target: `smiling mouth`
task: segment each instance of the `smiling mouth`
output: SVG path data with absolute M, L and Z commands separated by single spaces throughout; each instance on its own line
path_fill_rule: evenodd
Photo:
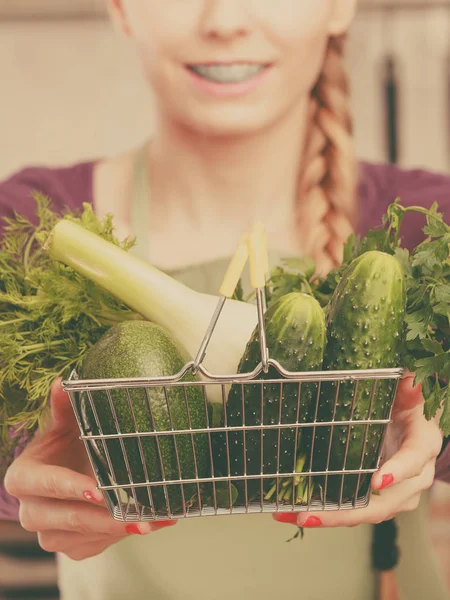
M 193 65 L 188 65 L 188 69 L 200 77 L 210 81 L 223 84 L 244 82 L 254 77 L 270 66 L 266 64 L 242 63 L 236 63 L 234 64 L 215 64 Z

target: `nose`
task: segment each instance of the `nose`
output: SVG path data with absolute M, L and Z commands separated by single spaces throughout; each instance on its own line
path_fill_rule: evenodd
M 247 0 L 207 0 L 201 26 L 202 34 L 206 37 L 220 39 L 232 39 L 238 37 L 245 37 L 250 31 L 250 21 L 248 11 L 245 6 Z

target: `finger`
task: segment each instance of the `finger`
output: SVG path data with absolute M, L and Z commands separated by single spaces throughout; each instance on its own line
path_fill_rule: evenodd
M 387 507 L 382 503 L 380 498 L 374 497 L 371 501 L 368 507 L 360 509 L 342 510 L 332 510 L 305 514 L 303 513 L 278 513 L 273 515 L 274 520 L 283 523 L 288 523 L 306 528 L 329 527 L 353 527 L 361 524 L 376 523 L 380 522 L 386 519 L 390 513 Z
M 379 471 L 373 475 L 371 484 L 373 489 L 381 490 L 394 484 L 419 475 L 430 460 L 438 456 L 442 443 L 442 437 L 437 424 L 432 421 L 427 421 L 422 412 L 422 407 L 418 405 L 411 413 L 405 426 L 405 436 L 398 451 L 382 465 Z
M 33 459 L 23 460 L 19 460 L 12 464 L 5 477 L 4 484 L 8 493 L 20 499 L 30 496 L 59 499 L 67 499 L 90 500 L 101 503 L 105 502 L 100 491 L 96 489 L 96 482 L 92 477 L 69 469 L 65 467 L 43 464 Z
M 414 379 L 415 375 L 413 373 L 407 372 L 399 382 L 396 396 L 394 404 L 394 412 L 399 411 L 408 410 L 419 405 L 423 405 L 422 384 L 420 383 L 414 387 Z
M 94 557 L 104 552 L 108 548 L 112 545 L 120 541 L 120 538 L 115 538 L 108 541 L 100 541 L 84 544 L 80 544 L 76 546 L 68 547 L 63 553 L 70 559 L 75 561 L 79 561 Z
M 402 512 L 411 512 L 417 509 L 420 503 L 421 495 L 422 494 L 418 493 L 405 503 L 402 508 Z
M 87 559 L 102 553 L 109 547 L 123 539 L 115 537 L 105 541 L 99 541 L 92 543 L 83 543 L 77 546 L 70 547 L 66 549 L 65 553 L 71 560 L 79 561 Z M 153 527 L 152 531 L 157 531 L 165 527 L 160 524 L 155 523 L 151 526 Z M 176 523 L 176 521 L 171 523 Z
M 98 544 L 105 544 L 106 547 L 120 541 L 126 537 L 135 533 L 134 530 L 138 527 L 140 533 L 140 524 L 128 523 L 125 527 L 125 532 L 118 535 L 107 534 L 103 533 L 87 534 L 83 534 L 78 532 L 57 530 L 51 530 L 39 531 L 37 535 L 39 544 L 44 551 L 51 552 L 60 552 L 65 553 L 72 548 L 84 546 L 88 547 Z M 149 522 L 150 532 L 157 532 L 178 522 L 174 521 L 161 521 Z
M 83 545 L 90 546 L 99 543 L 107 543 L 112 544 L 123 539 L 125 535 L 114 536 L 110 534 L 99 534 L 87 535 L 76 532 L 71 532 L 56 530 L 47 530 L 37 532 L 38 543 L 43 550 L 49 552 L 53 552 L 64 553 L 71 548 Z
M 157 527 L 151 522 L 128 523 L 114 520 L 107 509 L 81 502 L 66 501 L 34 498 L 21 504 L 19 511 L 20 522 L 23 528 L 29 531 L 41 531 L 57 530 L 81 533 L 85 535 L 106 534 L 117 536 L 133 533 L 140 534 L 146 534 L 163 525 L 159 522 Z M 162 522 L 168 526 L 176 523 L 176 520 Z
M 74 427 L 78 428 L 75 415 L 71 404 L 69 396 L 63 389 L 61 384 L 62 380 L 61 378 L 57 378 L 52 384 L 50 398 L 51 412 L 53 423 L 53 425 L 60 429 L 64 430 L 69 429 L 73 431 Z
M 330 510 L 318 512 L 277 513 L 272 516 L 277 522 L 294 524 L 300 527 L 352 527 L 363 524 L 376 524 L 384 521 L 399 513 L 415 509 L 421 492 L 433 483 L 434 463 L 430 461 L 421 474 L 417 477 L 406 481 L 382 492 L 380 496 L 372 495 L 368 506 L 360 509 L 340 510 Z

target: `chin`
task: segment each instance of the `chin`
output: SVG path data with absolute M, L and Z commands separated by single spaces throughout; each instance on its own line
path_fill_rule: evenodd
M 225 106 L 209 106 L 194 110 L 187 115 L 185 110 L 183 115 L 179 117 L 179 122 L 189 129 L 197 134 L 215 137 L 228 138 L 238 138 L 244 136 L 256 134 L 263 131 L 276 122 L 281 115 L 281 111 L 270 110 L 266 107 L 251 106 Z

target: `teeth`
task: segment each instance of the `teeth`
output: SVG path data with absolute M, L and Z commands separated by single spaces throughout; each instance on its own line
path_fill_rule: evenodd
M 197 65 L 188 67 L 194 72 L 205 79 L 217 82 L 224 83 L 230 83 L 241 82 L 249 79 L 262 71 L 265 67 L 264 65 L 246 64 L 235 64 L 231 65 Z

